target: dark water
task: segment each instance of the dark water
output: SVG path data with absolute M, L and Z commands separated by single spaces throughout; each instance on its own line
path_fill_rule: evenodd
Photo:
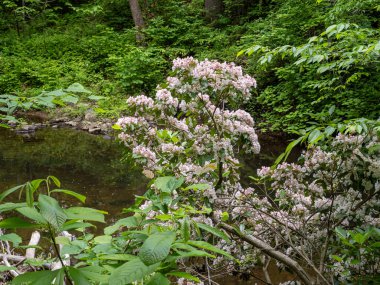
M 121 161 L 121 157 L 123 157 L 124 147 L 115 141 L 83 132 L 65 128 L 55 129 L 48 128 L 40 130 L 33 134 L 21 135 L 5 129 L 0 129 L 0 192 L 13 186 L 18 185 L 37 178 L 45 178 L 49 175 L 57 176 L 61 180 L 63 189 L 70 189 L 87 196 L 86 206 L 108 211 L 108 222 L 116 219 L 123 208 L 130 206 L 134 200 L 134 195 L 142 195 L 146 187 L 147 181 L 134 166 Z M 262 137 L 260 141 L 262 148 L 260 155 L 245 157 L 243 176 L 254 175 L 257 168 L 263 165 L 270 165 L 285 148 L 289 141 L 271 137 Z M 234 277 L 224 277 L 217 281 L 222 285 L 243 284 L 262 284 L 258 280 L 242 281 Z M 272 271 L 275 279 L 277 275 L 282 280 L 288 280 L 283 275 Z M 250 179 L 244 179 L 243 183 L 248 184 Z M 256 272 L 257 276 L 262 276 L 261 272 Z M 76 203 L 70 200 L 66 203 Z
M 73 190 L 87 196 L 86 206 L 98 208 L 109 212 L 110 216 L 114 216 L 120 213 L 122 208 L 132 205 L 134 198 L 134 194 L 143 194 L 147 182 L 141 175 L 139 170 L 120 161 L 124 150 L 122 145 L 112 140 L 107 140 L 100 136 L 96 136 L 70 129 L 46 129 L 38 130 L 35 134 L 20 135 L 8 130 L 0 129 L 0 191 L 36 178 L 45 178 L 49 175 L 53 175 L 59 178 L 62 184 L 61 188 Z

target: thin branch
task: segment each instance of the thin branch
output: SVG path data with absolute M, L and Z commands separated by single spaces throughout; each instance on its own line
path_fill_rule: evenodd
M 259 249 L 264 253 L 269 256 L 275 259 L 289 267 L 302 281 L 305 284 L 310 285 L 314 284 L 313 280 L 303 269 L 296 261 L 290 258 L 284 254 L 276 250 L 268 244 L 252 236 L 245 235 L 231 226 L 225 223 L 221 223 L 220 226 L 225 230 L 231 234 L 236 236 L 243 240 Z

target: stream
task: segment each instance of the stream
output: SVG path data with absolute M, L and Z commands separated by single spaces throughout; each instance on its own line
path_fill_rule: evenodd
M 61 188 L 75 191 L 87 197 L 86 206 L 104 210 L 109 213 L 107 222 L 111 223 L 119 217 L 122 209 L 133 204 L 134 196 L 143 194 L 146 188 L 147 179 L 143 177 L 138 168 L 120 159 L 124 156 L 125 147 L 119 143 L 107 137 L 92 135 L 85 132 L 67 128 L 43 128 L 34 133 L 18 134 L 10 130 L 0 128 L 0 192 L 12 187 L 37 178 L 45 178 L 49 175 L 53 175 L 59 178 L 62 184 Z M 244 159 L 242 177 L 247 177 L 256 173 L 257 168 L 264 165 L 271 165 L 275 159 L 286 147 L 288 140 L 263 136 L 260 140 L 262 150 L 260 154 Z M 264 284 L 252 278 L 248 281 L 240 280 L 235 277 L 221 277 L 218 281 L 221 285 Z M 270 272 L 275 284 L 281 281 L 289 280 L 289 275 L 285 273 L 279 273 L 274 265 Z M 260 279 L 264 277 L 260 269 L 255 273 Z M 67 204 L 78 203 L 73 200 L 67 200 Z M 244 179 L 243 184 L 249 183 L 249 179 Z

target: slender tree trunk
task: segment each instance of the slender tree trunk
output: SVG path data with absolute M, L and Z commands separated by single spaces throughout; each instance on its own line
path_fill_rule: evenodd
M 205 0 L 205 5 L 206 15 L 208 19 L 212 20 L 216 19 L 219 14 L 223 12 L 223 1 L 221 0 Z
M 137 30 L 136 37 L 137 42 L 141 44 L 144 42 L 144 35 L 142 34 L 142 30 L 145 26 L 145 25 L 141 9 L 138 0 L 129 0 L 129 3 L 133 19 Z

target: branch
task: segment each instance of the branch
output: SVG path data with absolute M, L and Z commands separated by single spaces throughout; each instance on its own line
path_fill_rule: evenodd
M 259 249 L 264 253 L 269 256 L 284 264 L 292 270 L 301 280 L 304 284 L 309 285 L 314 284 L 313 280 L 309 276 L 297 262 L 284 254 L 276 250 L 268 244 L 252 236 L 248 236 L 238 231 L 231 226 L 222 222 L 219 226 L 231 234 L 236 236 Z
M 28 245 L 31 246 L 35 246 L 39 243 L 40 237 L 40 233 L 38 231 L 34 231 L 31 236 L 31 237 L 30 241 Z M 33 248 L 28 248 L 26 251 L 25 258 L 30 259 L 35 258 L 35 255 L 36 249 L 32 247 Z

